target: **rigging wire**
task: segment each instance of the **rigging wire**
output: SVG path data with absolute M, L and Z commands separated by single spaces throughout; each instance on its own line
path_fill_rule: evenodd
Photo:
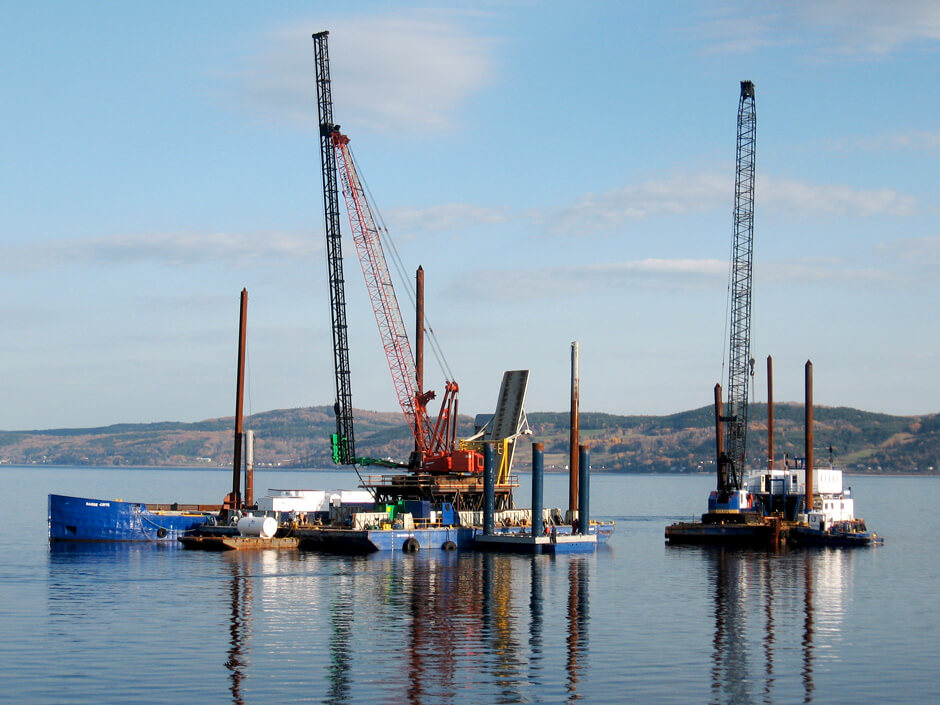
M 379 234 L 386 244 L 400 281 L 404 283 L 404 288 L 413 309 L 416 304 L 416 295 L 413 282 L 407 273 L 395 242 L 392 238 L 383 216 L 377 205 L 367 182 L 363 176 L 357 160 L 351 149 L 347 146 L 355 169 L 378 226 Z M 432 352 L 446 378 L 451 380 L 455 378 L 441 347 L 434 330 L 425 313 L 425 327 Z
M 728 263 L 728 272 L 726 296 L 726 309 L 724 319 L 724 328 L 722 340 L 722 354 L 721 373 L 719 379 L 720 383 L 725 377 L 725 368 L 726 360 L 730 368 L 730 360 L 725 355 L 730 355 L 730 351 L 726 344 L 729 339 L 728 331 L 730 326 L 732 293 L 734 264 L 734 242 L 732 241 L 729 254 Z M 730 385 L 730 376 L 729 378 L 729 387 Z
M 338 374 L 334 374 L 333 377 L 334 399 L 334 403 L 338 404 L 340 397 L 339 383 Z M 330 259 L 328 254 L 324 259 L 324 263 L 326 270 L 326 278 L 328 285 L 332 288 L 330 265 Z M 333 328 L 332 316 L 330 322 L 332 332 Z M 333 341 L 334 348 L 336 344 L 335 338 Z M 334 350 L 333 355 L 336 356 L 335 348 Z M 330 302 L 332 310 L 332 299 Z M 335 330 L 332 335 L 336 335 Z M 329 237 L 328 233 L 324 234 Z M 332 291 L 331 292 L 331 299 L 332 297 Z

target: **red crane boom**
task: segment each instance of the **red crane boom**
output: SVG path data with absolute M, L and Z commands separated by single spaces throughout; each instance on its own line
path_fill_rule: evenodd
M 437 422 L 432 422 L 427 411 L 427 403 L 436 397 L 433 391 L 419 392 L 416 387 L 416 365 L 373 213 L 350 151 L 348 137 L 336 129 L 332 134 L 332 141 L 353 237 L 399 403 L 415 438 L 416 450 L 409 464 L 410 469 L 428 472 L 452 472 L 477 471 L 479 453 L 468 451 L 455 451 L 458 384 L 452 380 L 447 382 Z

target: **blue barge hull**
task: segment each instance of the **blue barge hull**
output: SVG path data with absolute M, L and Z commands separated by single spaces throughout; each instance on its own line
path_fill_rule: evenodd
M 154 542 L 178 545 L 177 539 L 187 531 L 198 527 L 205 523 L 211 515 L 209 511 L 163 510 L 152 510 L 142 503 L 74 497 L 50 494 L 48 498 L 48 528 L 50 541 L 133 542 Z
M 408 530 L 398 530 L 366 529 L 360 530 L 333 528 L 321 528 L 299 529 L 294 532 L 299 539 L 299 549 L 343 554 L 356 553 L 369 553 L 383 551 L 406 551 L 440 549 L 448 550 L 473 548 L 475 536 L 482 533 L 482 529 L 470 527 L 436 527 L 431 528 Z M 413 545 L 412 541 L 417 542 L 417 550 Z

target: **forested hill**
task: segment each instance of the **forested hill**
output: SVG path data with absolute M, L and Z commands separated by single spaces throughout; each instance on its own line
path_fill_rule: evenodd
M 0 431 L 0 463 L 111 466 L 228 466 L 232 460 L 232 417 L 188 423 L 121 424 L 98 428 L 21 431 Z M 711 406 L 665 416 L 623 416 L 599 413 L 581 413 L 582 441 L 591 445 L 592 465 L 596 471 L 639 472 L 709 472 L 714 470 L 714 420 Z M 834 462 L 853 472 L 898 473 L 931 473 L 940 470 L 940 414 L 911 417 L 890 416 L 847 408 L 815 408 L 816 459 L 826 461 L 832 445 Z M 260 412 L 246 419 L 245 427 L 256 431 L 256 467 L 330 467 L 329 437 L 336 427 L 330 406 Z M 405 460 L 413 444 L 401 413 L 356 411 L 356 451 L 361 456 Z M 567 463 L 568 413 L 534 412 L 528 416 L 534 439 L 545 443 L 547 468 L 561 470 Z M 775 455 L 803 455 L 803 405 L 776 404 Z M 748 444 L 751 465 L 761 465 L 766 452 L 766 405 L 753 405 Z M 518 470 L 529 464 L 529 439 L 524 439 L 516 453 Z M 460 436 L 471 434 L 471 418 L 461 417 Z

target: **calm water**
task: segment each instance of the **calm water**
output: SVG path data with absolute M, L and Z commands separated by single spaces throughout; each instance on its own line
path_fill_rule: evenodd
M 130 500 L 219 502 L 230 476 L 224 471 L 109 470 L 3 467 L 0 478 L 7 500 L 0 531 L 0 702 L 23 703 L 564 703 L 903 703 L 940 701 L 940 686 L 933 672 L 940 635 L 936 591 L 940 570 L 936 548 L 940 478 L 850 478 L 862 516 L 887 539 L 884 548 L 850 551 L 732 552 L 664 546 L 664 524 L 701 512 L 711 477 L 594 476 L 592 513 L 618 521 L 610 548 L 588 557 L 524 557 L 441 552 L 355 558 L 288 552 L 211 554 L 158 546 L 49 546 L 46 537 L 46 496 L 49 491 Z M 258 473 L 255 487 L 352 487 L 350 475 L 336 473 Z M 566 498 L 565 478 L 551 475 L 546 488 L 546 506 L 559 506 Z M 516 498 L 527 506 L 527 487 Z

